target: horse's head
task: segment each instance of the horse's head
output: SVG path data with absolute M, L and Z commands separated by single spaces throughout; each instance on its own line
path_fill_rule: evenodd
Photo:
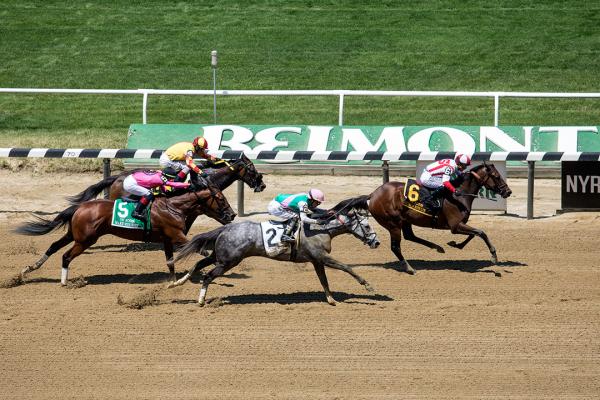
M 239 165 L 238 173 L 242 181 L 254 189 L 254 192 L 262 192 L 266 188 L 266 184 L 263 181 L 263 175 L 256 170 L 255 166 L 251 160 L 244 154 L 242 154 L 242 157 L 233 163 Z
M 370 225 L 368 221 L 368 212 L 369 211 L 353 207 L 348 210 L 343 210 L 338 213 L 336 217 L 343 224 L 344 224 L 353 235 L 372 248 L 377 248 L 380 244 L 376 233 Z
M 198 198 L 198 204 L 202 207 L 204 214 L 216 220 L 222 224 L 227 224 L 233 221 L 236 216 L 236 214 L 223 194 L 220 190 L 213 188 L 209 188 L 196 192 L 195 192 Z
M 484 162 L 483 164 L 471 169 L 470 173 L 477 181 L 479 183 L 486 188 L 500 194 L 502 198 L 507 198 L 512 194 L 512 190 L 508 187 L 507 183 L 493 164 L 488 164 Z

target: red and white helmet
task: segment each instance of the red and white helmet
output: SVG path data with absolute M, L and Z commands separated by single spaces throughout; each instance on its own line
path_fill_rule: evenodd
M 457 165 L 462 165 L 465 167 L 469 166 L 471 163 L 471 158 L 467 155 L 458 153 L 455 158 L 455 161 Z
M 205 138 L 199 136 L 194 139 L 192 143 L 194 147 L 197 151 L 202 150 L 206 150 L 208 147 L 208 143 Z
M 325 198 L 324 194 L 321 190 L 314 188 L 313 188 L 309 190 L 309 198 L 320 203 L 324 202 Z

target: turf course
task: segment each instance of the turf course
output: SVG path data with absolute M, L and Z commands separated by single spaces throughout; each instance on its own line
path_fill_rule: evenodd
M 0 3 L 0 87 L 62 88 L 159 89 L 212 89 L 210 50 L 219 50 L 218 89 L 319 89 L 521 91 L 600 92 L 600 2 L 592 1 L 339 1 L 216 1 L 176 2 L 154 1 L 6 1 Z M 93 95 L 21 95 L 0 93 L 0 147 L 23 146 L 50 147 L 123 147 L 129 123 L 141 122 L 141 96 Z M 429 98 L 345 98 L 345 125 L 398 125 L 446 124 L 489 125 L 493 123 L 492 99 Z M 235 124 L 337 124 L 338 100 L 334 97 L 218 97 L 218 122 Z M 500 120 L 503 125 L 599 125 L 600 100 L 561 100 L 503 99 Z M 212 96 L 150 96 L 148 115 L 150 123 L 212 123 Z

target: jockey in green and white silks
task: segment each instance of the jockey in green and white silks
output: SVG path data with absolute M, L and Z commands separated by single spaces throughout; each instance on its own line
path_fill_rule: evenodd
M 282 241 L 287 242 L 291 242 L 295 241 L 294 233 L 299 219 L 301 222 L 312 223 L 320 223 L 320 221 L 309 217 L 314 211 L 324 200 L 324 195 L 321 190 L 313 188 L 308 193 L 288 194 L 280 194 L 271 201 L 268 206 L 268 213 L 286 220 L 292 219 L 291 223 L 288 224 L 282 236 Z

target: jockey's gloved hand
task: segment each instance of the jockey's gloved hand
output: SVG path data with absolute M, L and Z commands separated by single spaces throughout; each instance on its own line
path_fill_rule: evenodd
M 458 197 L 462 196 L 463 194 L 462 190 L 458 189 L 456 189 L 456 191 L 454 193 L 455 196 Z

